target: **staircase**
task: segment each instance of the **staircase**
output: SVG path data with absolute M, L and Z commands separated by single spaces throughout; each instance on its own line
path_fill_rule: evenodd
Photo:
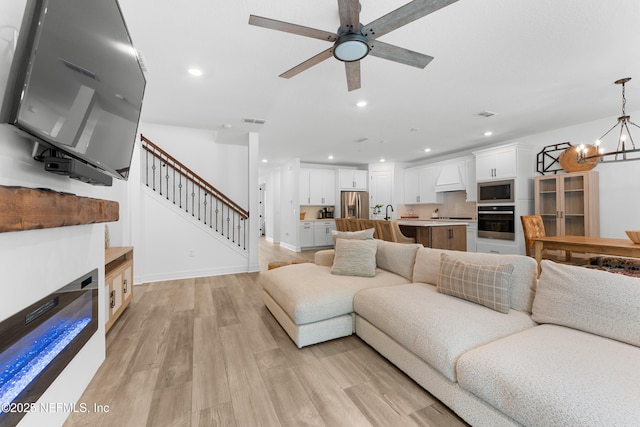
M 142 178 L 147 186 L 184 212 L 216 232 L 221 236 L 246 251 L 249 213 L 190 169 L 141 134 L 143 163 Z

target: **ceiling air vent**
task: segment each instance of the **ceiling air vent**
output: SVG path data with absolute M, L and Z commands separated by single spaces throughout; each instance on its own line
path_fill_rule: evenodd
M 262 125 L 266 123 L 266 120 L 262 119 L 252 118 L 246 117 L 242 119 L 242 122 L 245 123 L 253 124 Z
M 487 118 L 495 115 L 495 113 L 488 111 L 485 110 L 485 111 L 480 112 L 476 114 L 478 116 Z

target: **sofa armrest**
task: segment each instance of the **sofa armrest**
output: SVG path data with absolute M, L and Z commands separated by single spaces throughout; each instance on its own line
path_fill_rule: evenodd
M 332 266 L 334 257 L 334 249 L 329 249 L 325 250 L 322 250 L 315 253 L 314 258 L 314 263 L 318 265 L 325 266 Z

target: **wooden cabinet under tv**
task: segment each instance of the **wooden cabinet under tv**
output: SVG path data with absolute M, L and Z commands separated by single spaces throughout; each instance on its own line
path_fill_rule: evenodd
M 110 247 L 105 250 L 105 289 L 106 293 L 105 328 L 105 333 L 108 332 L 118 318 L 129 304 L 133 297 L 133 247 Z

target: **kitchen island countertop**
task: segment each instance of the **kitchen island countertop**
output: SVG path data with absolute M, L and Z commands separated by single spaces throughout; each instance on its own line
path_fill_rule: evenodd
M 447 226 L 464 225 L 468 225 L 468 223 L 475 223 L 475 220 L 455 220 L 433 219 L 398 219 L 398 225 L 405 226 L 426 227 Z

